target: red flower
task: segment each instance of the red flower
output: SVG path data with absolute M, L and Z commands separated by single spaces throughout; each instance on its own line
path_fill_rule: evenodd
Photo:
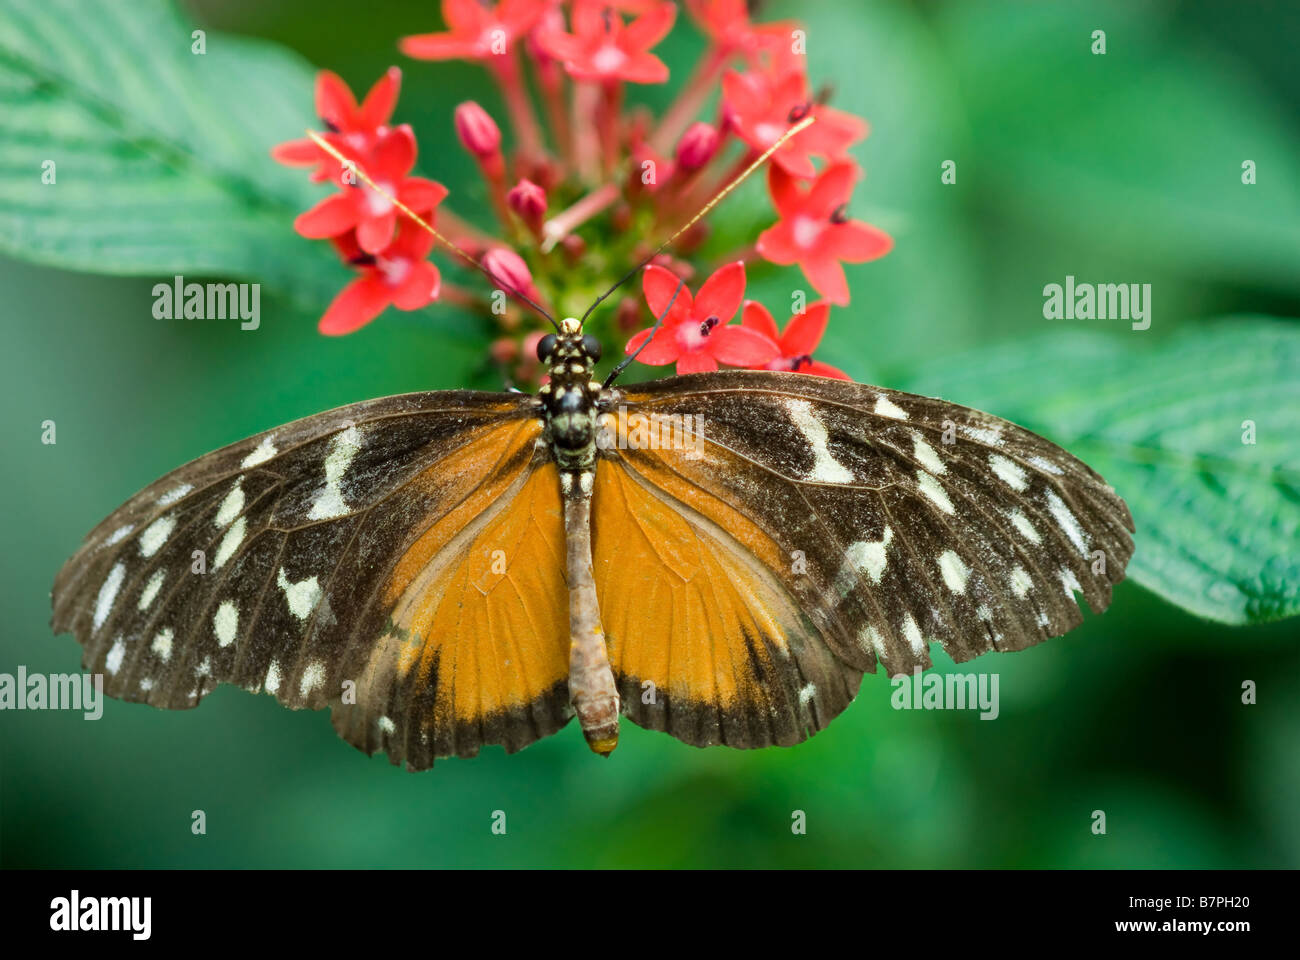
M 799 27 L 794 21 L 786 21 L 752 24 L 750 17 L 750 0 L 686 0 L 687 9 L 701 29 L 719 50 L 729 53 L 739 53 L 750 56 L 782 46 L 787 48 L 791 45 L 793 31 Z
M 832 303 L 842 306 L 849 302 L 849 289 L 840 261 L 855 263 L 867 262 L 883 256 L 892 248 L 893 240 L 882 231 L 865 223 L 847 219 L 845 208 L 858 174 L 857 167 L 852 162 L 836 163 L 820 174 L 805 192 L 792 176 L 775 164 L 769 168 L 769 186 L 774 204 L 781 219 L 758 236 L 757 252 L 769 261 L 782 265 L 798 263 L 811 285 Z
M 732 130 L 754 150 L 766 150 L 796 122 L 810 113 L 817 117 L 817 122 L 793 138 L 772 156 L 772 162 L 798 177 L 811 180 L 817 173 L 810 157 L 817 156 L 832 160 L 845 159 L 849 146 L 865 137 L 868 131 L 866 122 L 848 113 L 812 103 L 808 91 L 806 77 L 800 72 L 788 72 L 778 77 L 755 71 L 744 72 L 728 71 L 723 78 L 724 113 Z
M 437 61 L 451 59 L 483 60 L 507 54 L 515 41 L 527 33 L 547 9 L 546 0 L 503 0 L 494 7 L 476 0 L 442 0 L 443 18 L 450 30 L 444 33 L 431 33 L 404 37 L 399 42 L 399 49 L 412 58 Z
M 347 83 L 332 71 L 319 71 L 316 80 L 315 103 L 317 113 L 331 132 L 327 137 L 331 144 L 350 155 L 360 155 L 372 149 L 380 135 L 386 132 L 400 91 L 401 70 L 392 66 L 372 87 L 359 107 Z M 302 138 L 277 145 L 270 153 L 276 161 L 288 166 L 317 166 L 310 179 L 319 182 L 329 178 L 338 167 L 338 163 L 310 139 Z
M 743 262 L 733 262 L 718 269 L 701 287 L 696 298 L 683 284 L 655 337 L 638 356 L 639 362 L 657 366 L 676 362 L 676 372 L 682 374 L 717 370 L 719 363 L 742 367 L 760 367 L 775 358 L 778 351 L 776 344 L 761 334 L 739 325 L 727 325 L 741 305 L 746 282 Z M 656 318 L 663 315 L 679 284 L 679 278 L 662 267 L 651 265 L 644 270 L 643 289 L 648 306 Z M 628 354 L 633 354 L 650 335 L 653 327 L 634 334 L 624 350 Z
M 398 210 L 391 201 L 377 191 L 362 184 L 358 183 L 326 198 L 295 220 L 295 229 L 303 236 L 315 239 L 331 238 L 355 229 L 359 246 L 366 253 L 379 254 L 390 244 L 396 227 Z M 442 185 L 427 179 L 406 176 L 413 166 L 416 158 L 416 142 L 409 126 L 402 125 L 386 133 L 360 161 L 362 169 L 382 188 L 418 214 L 428 213 L 446 196 L 447 190 Z
M 326 335 L 343 335 L 354 331 L 367 324 L 390 305 L 402 310 L 418 310 L 438 297 L 441 281 L 437 267 L 426 259 L 435 244 L 434 238 L 407 219 L 390 246 L 375 256 L 363 252 L 352 232 L 333 240 L 341 257 L 358 268 L 362 274 L 345 287 L 329 306 L 319 322 L 318 329 Z
M 765 364 L 765 370 L 789 371 L 847 380 L 852 379 L 835 367 L 813 360 L 812 355 L 822 339 L 829 317 L 830 303 L 820 302 L 808 306 L 804 312 L 791 317 L 783 334 L 779 334 L 773 317 L 766 307 L 756 301 L 746 300 L 742 312 L 742 326 L 765 336 L 777 346 L 779 355 Z
M 625 26 L 622 17 L 601 0 L 576 0 L 572 15 L 572 34 L 548 29 L 537 38 L 545 52 L 564 63 L 569 74 L 578 79 L 612 82 L 620 80 L 635 83 L 662 83 L 668 79 L 668 67 L 649 50 L 666 36 L 675 21 L 677 7 L 671 2 L 659 2 L 630 24 Z

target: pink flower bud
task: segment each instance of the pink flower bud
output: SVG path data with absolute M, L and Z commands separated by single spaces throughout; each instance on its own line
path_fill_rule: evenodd
M 702 167 L 712 159 L 718 148 L 720 136 L 716 128 L 704 122 L 696 122 L 687 129 L 678 143 L 675 154 L 680 167 L 687 171 L 693 171 Z
M 507 204 L 532 230 L 538 229 L 547 209 L 547 196 L 545 190 L 535 183 L 527 179 L 521 179 L 507 194 Z
M 496 282 L 509 293 L 519 293 L 535 300 L 537 292 L 529 269 L 523 258 L 512 250 L 502 247 L 497 247 L 487 252 L 482 259 L 482 265 Z
M 491 117 L 480 105 L 473 101 L 462 102 L 454 111 L 454 121 L 458 136 L 466 149 L 481 160 L 488 160 L 500 154 L 501 132 L 495 121 Z

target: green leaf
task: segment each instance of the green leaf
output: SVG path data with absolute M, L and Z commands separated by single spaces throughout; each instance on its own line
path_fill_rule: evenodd
M 1266 317 L 1237 317 L 1190 329 L 1164 341 L 1138 342 L 1139 334 L 1113 336 L 1081 331 L 1055 333 L 937 362 L 907 383 L 905 388 L 985 410 L 1024 425 L 1070 450 L 1100 473 L 1129 504 L 1136 523 L 1136 552 L 1128 571 L 1135 580 L 1171 602 L 1203 617 L 1234 624 L 1270 621 L 1300 614 L 1300 347 L 1300 327 Z M 1245 442 L 1252 423 L 1255 443 Z
M 275 143 L 298 137 L 312 122 L 312 70 L 299 57 L 272 44 L 208 33 L 203 54 L 192 53 L 192 30 L 164 0 L 88 4 L 70 0 L 5 0 L 0 15 L 0 250 L 17 257 L 66 268 L 103 273 L 220 275 L 258 280 L 319 310 L 348 277 L 325 244 L 307 242 L 293 233 L 292 218 L 322 195 L 300 172 L 279 167 L 267 154 Z M 56 183 L 41 182 L 44 162 L 55 162 Z
M 941 22 L 958 87 L 967 104 L 974 149 L 963 167 L 984 205 L 1034 228 L 1131 256 L 1147 269 L 1174 269 L 1197 278 L 1266 284 L 1295 291 L 1300 273 L 1300 146 L 1284 102 L 1229 54 L 1180 35 L 1178 26 L 1164 22 L 1165 5 L 1115 2 L 1030 4 L 990 0 L 949 4 Z M 1106 54 L 1092 54 L 1093 30 L 1105 30 Z M 1255 162 L 1257 183 L 1242 184 L 1243 161 Z

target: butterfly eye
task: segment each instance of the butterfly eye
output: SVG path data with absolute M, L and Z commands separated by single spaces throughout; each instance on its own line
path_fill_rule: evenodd
M 537 349 L 537 356 L 540 361 L 546 362 L 556 348 L 557 342 L 557 338 L 555 334 L 547 334 L 538 342 Z
M 601 345 L 597 338 L 589 334 L 583 336 L 582 343 L 582 347 L 584 354 L 594 362 L 599 361 L 601 357 Z

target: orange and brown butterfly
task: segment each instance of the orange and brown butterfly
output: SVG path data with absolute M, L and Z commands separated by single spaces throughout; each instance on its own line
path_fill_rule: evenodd
M 698 747 L 793 745 L 822 729 L 854 699 L 864 673 L 929 667 L 931 642 L 957 660 L 1028 647 L 1080 624 L 1079 592 L 1096 612 L 1105 608 L 1132 552 L 1132 519 L 1123 501 L 1097 474 L 1060 447 L 1008 421 L 940 400 L 800 373 L 737 370 L 686 375 L 623 387 L 594 378 L 601 348 L 578 319 L 567 318 L 538 347 L 549 381 L 537 393 L 423 392 L 362 402 L 282 426 L 199 458 L 146 487 L 96 527 L 56 577 L 53 628 L 74 633 L 110 695 L 172 709 L 193 707 L 220 682 L 266 691 L 291 708 L 330 708 L 337 732 L 356 747 L 418 770 L 494 743 L 515 752 L 577 718 L 591 749 L 606 756 L 616 747 L 620 716 Z M 404 214 L 433 234 L 434 228 L 390 197 Z

